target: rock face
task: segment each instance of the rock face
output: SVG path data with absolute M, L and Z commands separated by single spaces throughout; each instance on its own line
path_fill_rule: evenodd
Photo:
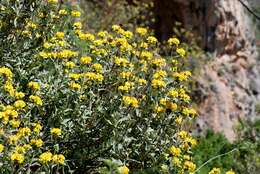
M 182 22 L 185 28 L 192 29 L 196 31 L 202 38 L 201 46 L 204 50 L 216 53 L 214 59 L 201 70 L 201 75 L 198 81 L 198 85 L 201 95 L 202 100 L 199 104 L 200 117 L 198 121 L 199 128 L 210 127 L 217 131 L 221 131 L 231 140 L 235 139 L 235 134 L 232 128 L 238 119 L 252 119 L 256 117 L 255 108 L 256 104 L 260 101 L 260 68 L 254 38 L 254 28 L 245 8 L 236 0 L 155 0 L 155 12 L 157 20 L 155 27 L 158 36 L 162 39 L 166 39 L 170 35 L 174 21 L 178 21 Z

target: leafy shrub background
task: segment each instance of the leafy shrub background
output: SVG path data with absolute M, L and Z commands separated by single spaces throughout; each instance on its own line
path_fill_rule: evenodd
M 200 171 L 202 174 L 206 174 L 214 167 L 218 167 L 224 170 L 229 170 L 231 167 L 236 173 L 243 174 L 249 173 L 251 174 L 255 174 L 259 173 L 260 168 L 259 157 L 260 156 L 259 152 L 260 144 L 259 145 L 260 130 L 259 128 L 260 124 L 259 120 L 254 121 L 241 121 L 237 128 L 237 140 L 231 144 L 221 133 L 214 133 L 210 131 L 204 136 L 198 137 L 198 146 L 194 150 L 194 160 L 198 166 L 202 165 L 205 162 L 212 158 L 221 154 L 227 153 L 233 149 L 238 149 L 232 153 L 228 154 L 229 155 L 222 156 L 212 161 L 202 168 Z

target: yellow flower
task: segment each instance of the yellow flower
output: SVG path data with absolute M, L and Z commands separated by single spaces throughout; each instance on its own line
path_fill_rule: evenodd
M 87 33 L 82 35 L 83 37 L 82 38 L 79 36 L 82 40 L 92 41 L 95 40 L 95 36 L 93 34 Z
M 181 57 L 184 57 L 186 53 L 184 49 L 182 48 L 177 48 L 176 51 Z
M 184 164 L 184 168 L 188 169 L 190 172 L 194 172 L 196 168 L 196 166 L 193 162 L 189 161 L 185 161 Z
M 41 131 L 42 127 L 40 123 L 34 123 L 31 125 L 35 128 L 33 128 L 33 132 L 38 133 Z
M 158 59 L 153 59 L 152 62 L 152 64 L 157 66 L 158 67 L 165 66 L 166 64 L 166 60 L 162 58 L 156 58 Z
M 50 152 L 46 152 L 42 153 L 39 157 L 39 161 L 42 163 L 47 163 L 51 161 L 52 159 L 52 153 Z
M 168 91 L 167 95 L 174 98 L 178 97 L 178 91 L 174 90 L 176 89 L 170 89 L 172 90 Z
M 139 106 L 138 101 L 135 97 L 125 96 L 123 96 L 123 101 L 125 105 L 135 107 L 135 108 Z
M 61 9 L 61 11 L 60 9 L 58 13 L 61 15 L 66 15 L 67 13 L 68 12 L 64 9 Z
M 76 17 L 80 17 L 81 16 L 81 12 L 77 11 L 72 11 L 71 14 L 71 16 Z
M 147 51 L 143 51 L 140 56 L 141 59 L 147 60 L 151 60 L 153 56 L 153 54 L 152 53 Z
M 132 74 L 131 72 L 122 72 L 119 74 L 121 78 L 125 79 L 130 77 Z
M 64 32 L 58 32 L 54 35 L 59 39 L 65 38 L 64 37 Z
M 174 156 L 179 156 L 181 153 L 181 149 L 179 148 L 174 147 L 176 146 L 171 146 L 170 149 L 170 153 Z
M 174 45 L 178 46 L 180 43 L 180 41 L 176 38 L 171 38 L 168 40 L 168 44 L 171 46 Z
M 221 172 L 219 168 L 214 168 L 207 174 L 220 174 Z
M 39 96 L 35 95 L 30 95 L 29 99 L 37 105 L 41 106 L 43 104 L 42 100 Z
M 64 47 L 66 44 L 66 42 L 62 40 L 60 42 L 59 40 L 57 44 L 61 47 Z
M 64 164 L 65 160 L 65 159 L 64 155 L 60 154 L 58 155 L 53 155 L 52 160 L 54 163 L 59 164 Z
M 129 172 L 129 168 L 126 166 L 122 166 L 118 167 L 118 172 L 121 174 L 128 174 Z
M 24 162 L 24 156 L 23 155 L 16 152 L 15 152 L 11 154 L 11 160 L 20 164 Z
M 141 44 L 140 42 L 140 47 L 144 49 L 147 49 L 148 48 L 148 44 L 146 42 L 142 42 Z
M 22 92 L 17 92 L 16 91 L 15 96 L 17 99 L 21 99 L 26 95 Z
M 147 83 L 148 82 L 144 79 L 138 79 L 139 86 L 140 85 L 146 85 Z
M 184 141 L 184 143 L 187 143 L 191 146 L 196 146 L 197 144 L 197 140 L 191 137 L 186 137 Z
M 4 145 L 0 144 L 0 153 L 3 152 L 4 148 Z
M 71 82 L 69 86 L 71 87 L 69 88 L 76 90 L 80 90 L 81 89 L 81 85 L 77 83 L 73 82 Z
M 91 80 L 100 82 L 103 81 L 104 78 L 102 74 L 92 72 L 88 72 L 84 74 L 84 76 L 87 80 Z
M 175 119 L 175 123 L 179 125 L 182 123 L 183 119 L 182 117 L 178 117 Z
M 185 139 L 188 135 L 189 134 L 185 131 L 180 131 L 178 134 L 178 135 L 181 139 Z
M 10 122 L 13 128 L 18 128 L 20 124 L 20 121 L 16 120 L 11 120 Z
M 174 72 L 173 77 L 178 79 L 180 81 L 184 81 L 188 79 L 188 76 L 189 78 L 191 76 L 191 72 L 189 71 L 182 71 L 184 72 L 175 73 Z
M 30 141 L 31 145 L 35 145 L 37 147 L 42 147 L 43 143 L 44 142 L 40 139 L 31 139 Z
M 34 90 L 36 90 L 40 89 L 40 84 L 37 82 L 32 82 L 32 81 L 28 83 L 28 87 Z
M 96 70 L 94 71 L 101 72 L 102 70 L 102 65 L 97 63 L 93 64 L 92 67 Z
M 81 29 L 82 27 L 82 23 L 80 22 L 75 22 L 73 25 L 74 28 L 77 29 Z
M 62 132 L 61 133 L 61 129 L 57 128 L 52 128 L 50 132 L 51 132 L 52 135 L 55 135 L 60 136 Z
M 171 111 L 176 111 L 177 109 L 177 104 L 173 103 L 169 101 L 168 102 L 167 100 L 166 105 L 167 108 L 173 110 Z
M 21 137 L 30 135 L 31 133 L 31 132 L 30 128 L 26 127 L 22 128 L 19 128 L 18 133 L 17 131 L 17 136 Z
M 158 41 L 155 37 L 151 36 L 150 35 L 147 39 L 148 43 L 152 44 L 156 44 Z
M 145 28 L 140 27 L 136 29 L 136 33 L 141 34 L 139 35 L 143 36 L 147 34 L 147 29 Z
M 122 28 L 118 25 L 112 25 L 112 30 L 114 31 L 118 31 Z
M 167 75 L 166 71 L 160 70 L 159 70 L 155 72 L 153 76 L 154 79 L 159 79 L 167 76 Z
M 43 47 L 47 49 L 53 46 L 54 45 L 48 42 L 44 42 Z
M 63 59 L 77 56 L 78 54 L 79 53 L 69 50 L 65 49 L 59 52 L 55 52 L 51 53 L 50 57 Z
M 20 153 L 24 153 L 25 152 L 25 148 L 22 146 L 16 146 L 15 148 L 15 152 Z
M 74 67 L 75 67 L 75 63 L 71 61 L 67 61 L 69 62 L 66 62 L 65 66 L 70 69 Z
M 14 107 L 20 109 L 21 109 L 25 107 L 26 105 L 26 103 L 22 100 L 17 100 L 16 102 L 15 100 Z
M 152 81 L 152 87 L 155 88 L 162 88 L 166 87 L 166 83 L 162 80 L 154 79 Z
M 120 86 L 119 85 L 118 90 L 125 92 L 129 92 L 128 91 L 130 87 L 126 86 Z
M 185 107 L 182 111 L 182 112 L 185 116 L 189 116 L 193 118 L 196 116 L 197 116 L 197 114 L 196 110 L 195 110 L 192 108 L 187 108 Z
M 92 58 L 88 56 L 83 56 L 85 57 L 81 57 L 80 62 L 82 64 L 88 64 L 92 62 Z
M 166 106 L 167 102 L 168 101 L 164 98 L 161 98 L 159 102 L 160 102 L 161 105 Z
M 123 58 L 115 57 L 115 61 L 114 59 L 116 65 L 126 67 L 129 63 L 129 61 L 127 59 Z
M 133 33 L 130 31 L 126 31 L 122 32 L 122 34 L 123 35 L 127 38 L 129 38 L 129 39 L 133 37 Z
M 71 73 L 69 74 L 69 78 L 70 78 L 74 80 L 78 80 L 81 76 L 81 74 Z
M 25 144 L 24 146 L 23 144 L 23 148 L 26 150 L 24 151 L 27 151 L 32 148 L 31 147 L 29 144 Z
M 13 97 L 15 94 L 15 90 L 11 82 L 9 81 L 7 81 L 4 85 L 4 90 L 9 93 L 9 95 Z
M 0 74 L 6 75 L 5 76 L 9 79 L 11 79 L 13 77 L 13 73 L 12 72 L 9 68 L 3 67 L 1 68 L 0 69 Z
M 164 108 L 160 106 L 156 106 L 155 108 L 155 112 L 160 113 L 166 112 L 165 111 L 165 109 Z
M 101 31 L 97 33 L 97 37 L 98 36 L 103 38 L 108 35 L 108 32 L 106 31 Z

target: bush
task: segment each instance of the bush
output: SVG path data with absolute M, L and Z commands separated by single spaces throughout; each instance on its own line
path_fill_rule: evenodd
M 43 1 L 37 0 L 14 1 L 4 0 L 1 3 L 1 58 L 1 83 L 0 98 L 1 110 L 0 115 L 2 131 L 0 151 L 1 172 L 32 173 L 46 172 L 51 173 L 68 173 L 73 171 L 77 173 L 97 173 L 98 171 L 128 173 L 128 167 L 132 170 L 144 169 L 163 165 L 161 169 L 163 172 L 174 171 L 193 172 L 196 167 L 192 161 L 190 149 L 197 143 L 187 132 L 181 130 L 182 121 L 194 118 L 197 114 L 195 110 L 191 108 L 186 81 L 191 74 L 177 63 L 185 57 L 185 50 L 179 46 L 179 39 L 171 38 L 168 43 L 172 50 L 164 59 L 159 53 L 159 44 L 156 38 L 148 35 L 149 31 L 145 28 L 137 28 L 133 33 L 117 25 L 112 26 L 113 32 L 102 31 L 95 34 L 82 30 L 82 24 L 79 20 L 81 13 L 72 7 L 54 0 Z M 115 165 L 109 166 L 113 168 L 107 171 L 103 164 L 106 159 L 115 159 L 118 163 L 118 168 L 114 169 Z
M 222 154 L 226 153 L 230 151 L 234 148 L 232 144 L 228 141 L 224 135 L 220 133 L 213 133 L 215 132 L 209 130 L 206 134 L 205 136 L 200 136 L 202 137 L 197 138 L 198 142 L 198 146 L 194 149 L 194 161 L 196 161 L 196 165 L 200 166 L 202 165 L 210 159 Z M 224 170 L 228 170 L 232 168 L 234 165 L 234 160 L 233 162 L 234 157 L 234 153 L 231 153 L 231 154 L 220 157 L 210 162 L 204 167 L 200 170 L 200 174 L 208 174 L 208 173 L 212 168 L 216 167 L 220 168 Z
M 218 133 L 214 133 L 210 131 L 205 135 L 207 136 L 202 136 L 198 138 L 198 146 L 194 150 L 194 161 L 196 161 L 196 165 L 200 166 L 207 161 L 212 158 L 219 156 L 219 158 L 214 159 L 201 169 L 200 172 L 203 174 L 207 174 L 212 168 L 216 167 L 220 168 L 225 171 L 231 168 L 238 174 L 244 174 L 246 173 L 255 174 L 259 173 L 260 167 L 259 155 L 260 145 L 259 143 L 260 131 L 259 127 L 260 123 L 259 121 L 251 122 L 253 121 L 241 121 L 238 126 L 237 133 L 237 140 L 231 143 L 225 138 L 223 134 Z M 218 155 L 229 153 L 229 154 L 221 156 Z M 230 153 L 233 149 L 237 149 Z

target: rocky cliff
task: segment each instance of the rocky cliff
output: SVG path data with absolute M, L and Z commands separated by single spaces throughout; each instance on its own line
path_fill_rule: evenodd
M 260 70 L 258 54 L 256 48 L 254 32 L 255 28 L 246 10 L 238 0 L 155 0 L 155 11 L 157 22 L 154 27 L 158 35 L 162 40 L 167 38 L 171 34 L 174 21 L 182 22 L 185 28 L 192 29 L 202 38 L 201 47 L 205 50 L 214 53 L 213 61 L 206 65 L 201 70 L 201 74 L 198 80 L 198 88 L 201 100 L 199 107 L 200 117 L 198 120 L 198 128 L 210 127 L 217 131 L 221 131 L 232 141 L 235 137 L 233 128 L 238 119 L 254 119 L 257 115 L 255 108 L 260 101 Z

